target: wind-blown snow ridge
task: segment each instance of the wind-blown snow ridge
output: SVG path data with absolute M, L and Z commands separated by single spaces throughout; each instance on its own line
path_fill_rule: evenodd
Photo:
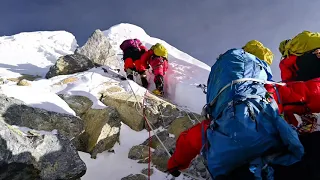
M 210 70 L 210 67 L 206 64 L 194 58 L 186 53 L 181 51 L 169 44 L 165 41 L 157 38 L 149 36 L 145 31 L 145 30 L 138 26 L 132 24 L 126 23 L 122 23 L 117 25 L 113 26 L 104 32 L 105 36 L 110 40 L 113 47 L 118 50 L 119 53 L 122 53 L 119 47 L 120 44 L 126 39 L 133 38 L 137 38 L 141 40 L 149 48 L 154 44 L 158 42 L 159 42 L 165 46 L 168 50 L 169 54 L 175 58 L 179 59 L 198 66 L 204 69 Z M 169 58 L 170 60 L 170 55 Z
M 121 23 L 112 27 L 104 32 L 105 35 L 109 40 L 114 49 L 120 54 L 122 53 L 119 46 L 125 39 L 132 38 L 138 38 L 149 48 L 154 44 L 158 42 L 164 45 L 168 49 L 169 57 L 169 69 L 165 77 L 165 93 L 167 94 L 167 98 L 172 100 L 175 103 L 181 106 L 188 106 L 188 110 L 189 109 L 194 112 L 200 113 L 203 106 L 205 102 L 205 96 L 200 89 L 195 86 L 201 84 L 206 84 L 207 78 L 209 74 L 210 70 L 210 66 L 177 49 L 166 42 L 162 40 L 157 38 L 151 37 L 140 27 L 132 24 L 125 23 Z M 149 77 L 149 82 L 153 83 L 153 77 L 150 72 Z M 154 89 L 154 86 L 152 86 L 148 89 L 150 90 Z
M 39 31 L 37 32 L 27 32 L 21 33 L 11 36 L 4 36 L 0 37 L 0 76 L 5 77 L 16 77 L 22 74 L 26 74 L 44 76 L 48 71 L 49 67 L 55 63 L 58 57 L 68 54 L 72 54 L 77 46 L 77 42 L 74 35 L 68 32 L 64 31 Z

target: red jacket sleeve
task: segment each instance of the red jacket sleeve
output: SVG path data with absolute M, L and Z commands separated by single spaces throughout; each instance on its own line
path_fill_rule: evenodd
M 316 78 L 308 81 L 302 82 L 304 81 L 299 81 L 287 83 L 287 86 L 282 86 L 284 87 L 279 86 L 279 92 L 283 99 L 284 111 L 292 113 L 300 114 L 309 113 L 315 113 L 320 112 L 320 78 Z M 300 103 L 300 105 L 298 104 L 296 103 Z
M 133 62 L 132 58 L 126 58 L 124 61 L 124 69 L 125 71 L 130 68 L 131 69 L 135 68 L 134 62 Z
M 205 120 L 200 123 L 181 133 L 176 143 L 176 147 L 175 151 L 170 159 L 169 158 L 167 169 L 168 167 L 168 170 L 176 168 L 180 170 L 188 168 L 192 160 L 193 159 L 200 153 L 202 146 L 202 128 L 203 126 L 204 130 L 205 133 L 210 123 L 210 121 L 209 120 Z
M 272 95 L 277 101 L 279 107 L 279 111 L 282 108 L 287 122 L 296 126 L 299 124 L 293 114 L 301 115 L 311 113 L 316 113 L 320 112 L 320 78 L 316 78 L 305 82 L 301 81 L 297 81 L 287 82 L 285 86 L 277 85 L 276 86 L 280 97 L 281 103 L 280 105 L 276 95 L 276 91 L 273 89 L 273 85 L 265 85 L 267 91 L 271 93 Z
M 290 55 L 290 56 L 281 60 L 279 65 L 281 72 L 281 78 L 283 82 L 293 81 L 294 80 L 296 76 L 296 72 L 298 69 L 296 65 L 296 59 L 297 57 L 293 55 Z

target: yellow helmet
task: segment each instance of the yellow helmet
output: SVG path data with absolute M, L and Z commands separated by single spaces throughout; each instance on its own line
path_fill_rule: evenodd
M 292 39 L 288 39 L 286 40 L 282 40 L 284 41 L 280 42 L 279 46 L 278 50 L 279 48 L 279 51 L 283 57 L 285 50 L 285 48 L 286 44 Z
M 241 48 L 245 51 L 257 57 L 261 60 L 265 61 L 268 65 L 271 65 L 273 60 L 273 56 L 274 56 L 271 50 L 263 45 L 260 41 L 256 40 L 252 40 L 248 42 L 247 42 L 245 46 Z

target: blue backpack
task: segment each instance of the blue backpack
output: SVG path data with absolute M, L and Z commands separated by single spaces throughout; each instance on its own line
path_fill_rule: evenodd
M 219 57 L 211 69 L 207 84 L 207 103 L 204 109 L 205 114 L 212 120 L 210 126 L 204 135 L 204 145 L 202 150 L 202 154 L 205 158 L 208 169 L 211 174 L 213 179 L 220 175 L 226 175 L 236 168 L 248 164 L 255 175 L 259 180 L 261 177 L 261 170 L 268 164 L 290 165 L 300 160 L 304 153 L 304 149 L 298 138 L 297 132 L 278 114 L 278 107 L 274 100 L 270 97 L 266 97 L 267 92 L 264 87 L 264 83 L 270 83 L 272 76 L 270 67 L 263 61 L 241 49 L 230 49 Z

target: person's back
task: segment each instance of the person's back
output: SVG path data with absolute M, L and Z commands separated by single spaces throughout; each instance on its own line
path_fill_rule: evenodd
M 264 96 L 266 91 L 263 85 L 258 83 L 253 83 L 250 81 L 244 81 L 240 83 L 236 83 L 232 85 L 232 88 L 227 88 L 220 93 L 221 89 L 222 89 L 233 81 L 243 78 L 253 78 L 263 80 L 269 80 L 272 76 L 270 67 L 264 62 L 256 58 L 254 55 L 247 53 L 242 49 L 231 49 L 219 56 L 216 62 L 212 67 L 209 76 L 207 84 L 207 89 L 211 91 L 207 91 L 207 102 L 208 104 L 215 99 L 216 106 L 212 107 L 211 115 L 216 118 L 227 105 L 234 97 L 240 97 L 250 95 Z
M 168 56 L 166 48 L 161 44 L 159 43 L 154 44 L 149 51 L 143 54 L 141 58 L 142 62 L 145 62 L 151 66 L 153 74 L 154 74 L 154 80 L 156 87 L 156 89 L 152 92 L 155 94 L 161 96 L 164 94 L 164 75 L 165 75 L 168 68 Z
M 270 67 L 263 61 L 251 54 L 246 52 L 242 49 L 231 49 L 220 56 L 212 67 L 209 75 L 207 87 L 207 105 L 204 109 L 206 113 L 214 122 L 211 128 L 207 130 L 208 143 L 210 148 L 205 152 L 207 158 L 209 170 L 214 177 L 225 174 L 245 161 L 262 158 L 263 159 L 274 153 L 272 150 L 277 150 L 275 152 L 288 151 L 292 154 L 285 154 L 272 159 L 275 161 L 284 163 L 288 165 L 298 161 L 303 156 L 303 148 L 298 139 L 297 134 L 281 117 L 278 112 L 277 106 L 273 100 L 265 98 L 266 92 L 263 82 L 272 78 Z M 259 176 L 258 170 L 256 175 Z
M 120 47 L 122 49 L 123 53 L 124 66 L 124 70 L 127 74 L 127 78 L 131 80 L 133 80 L 134 72 L 136 72 L 140 74 L 142 85 L 143 87 L 147 88 L 149 83 L 148 83 L 146 75 L 147 64 L 143 61 L 141 59 L 142 55 L 149 50 L 143 45 L 142 45 L 141 41 L 137 39 L 128 39 L 124 41 L 123 41 Z
M 144 51 L 141 50 L 137 48 L 133 47 L 130 47 L 126 49 L 123 52 L 123 58 L 124 60 L 128 58 L 132 58 L 133 61 L 139 60 L 144 52 Z
M 319 52 L 320 54 L 320 49 L 317 49 L 310 52 L 308 52 L 301 56 L 297 57 L 296 64 L 297 68 L 298 68 L 296 73 L 297 73 L 296 81 L 305 81 L 320 77 L 320 57 Z

